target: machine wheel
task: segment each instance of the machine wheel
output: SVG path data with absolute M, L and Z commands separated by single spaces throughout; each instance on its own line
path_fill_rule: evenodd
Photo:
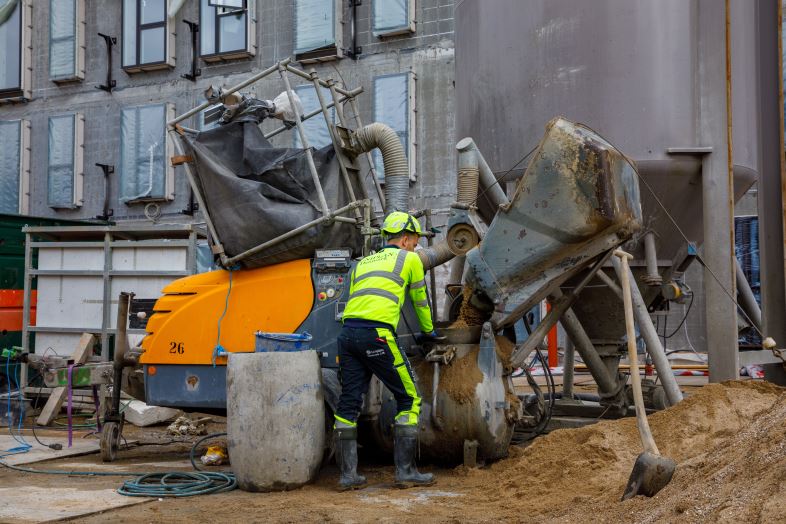
M 104 462 L 111 462 L 115 460 L 119 446 L 121 431 L 120 424 L 117 422 L 108 422 L 103 425 L 100 441 L 100 449 L 101 457 Z

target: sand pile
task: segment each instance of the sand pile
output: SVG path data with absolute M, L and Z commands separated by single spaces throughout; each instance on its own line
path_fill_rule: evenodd
M 507 506 L 511 518 L 544 521 L 588 521 L 621 522 L 689 521 L 782 522 L 786 515 L 786 390 L 763 382 L 731 382 L 706 386 L 679 405 L 649 417 L 653 433 L 662 453 L 676 460 L 678 467 L 671 484 L 652 499 L 641 497 L 623 503 L 619 501 L 634 461 L 641 449 L 634 418 L 603 422 L 580 429 L 555 431 L 486 470 L 475 470 L 466 473 L 468 480 L 481 491 L 478 498 L 496 506 Z

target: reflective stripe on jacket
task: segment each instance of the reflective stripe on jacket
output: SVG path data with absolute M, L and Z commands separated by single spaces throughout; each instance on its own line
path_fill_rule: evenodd
M 349 299 L 343 314 L 343 320 L 354 318 L 381 322 L 396 328 L 400 318 L 400 311 L 404 304 L 406 289 L 409 288 L 409 295 L 415 309 L 422 331 L 426 333 L 433 331 L 430 309 L 428 305 L 424 269 L 418 254 L 394 247 L 386 247 L 380 251 L 366 257 L 358 262 L 352 274 Z

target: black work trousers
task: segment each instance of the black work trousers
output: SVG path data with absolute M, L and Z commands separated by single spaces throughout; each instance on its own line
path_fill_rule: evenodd
M 409 362 L 405 354 L 399 350 L 394 334 L 390 329 L 382 328 L 352 327 L 344 326 L 338 338 L 339 366 L 342 389 L 336 414 L 336 421 L 355 426 L 362 406 L 362 395 L 367 392 L 372 373 L 392 392 L 397 403 L 397 411 L 396 420 L 399 424 L 416 425 L 421 404 L 421 399 L 417 391 Z

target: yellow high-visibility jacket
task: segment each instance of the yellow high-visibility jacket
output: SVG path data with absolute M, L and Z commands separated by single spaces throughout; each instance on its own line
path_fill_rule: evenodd
M 391 246 L 387 246 L 378 252 L 368 256 L 358 262 L 351 276 L 350 297 L 343 314 L 343 320 L 358 319 L 381 323 L 396 329 L 400 318 L 400 311 L 404 304 L 407 287 L 418 318 L 421 330 L 426 333 L 433 331 L 430 308 L 428 304 L 424 269 L 418 254 Z

